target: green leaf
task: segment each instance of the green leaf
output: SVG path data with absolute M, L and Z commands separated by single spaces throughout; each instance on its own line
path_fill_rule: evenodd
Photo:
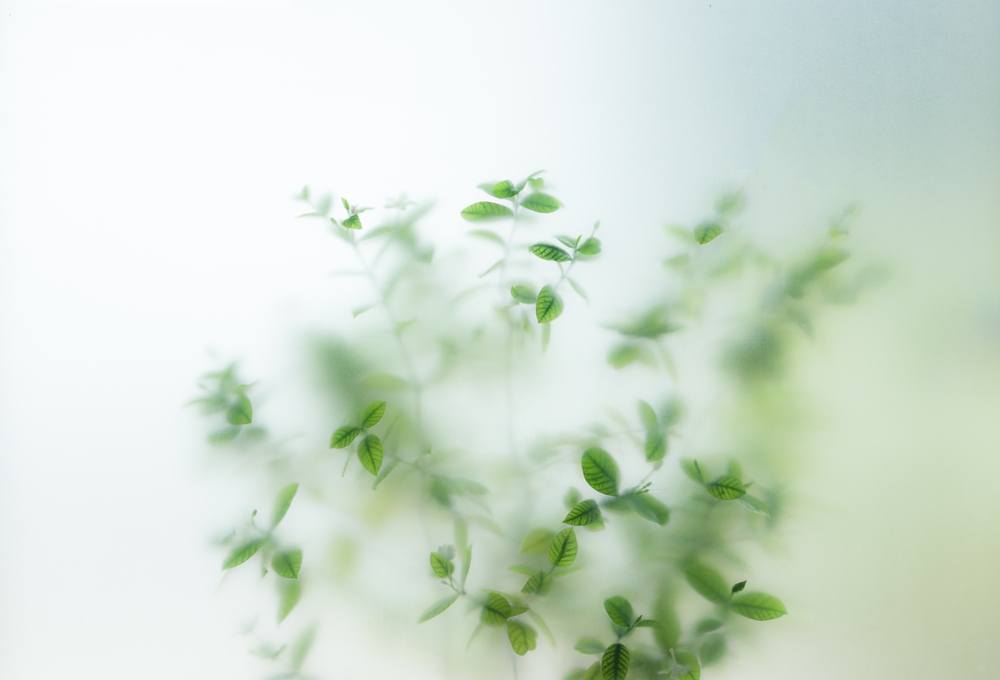
M 701 666 L 698 657 L 692 652 L 686 649 L 679 648 L 674 651 L 674 655 L 678 663 L 682 665 L 686 670 L 685 672 L 676 676 L 677 680 L 700 680 Z
M 730 587 L 726 581 L 720 573 L 708 566 L 697 562 L 686 564 L 683 570 L 686 580 L 693 589 L 711 602 L 720 603 L 728 602 L 730 598 Z
M 574 529 L 570 527 L 562 530 L 554 536 L 548 548 L 548 557 L 551 564 L 558 567 L 567 567 L 572 565 L 576 558 L 578 550 L 578 544 Z
M 666 439 L 662 432 L 647 432 L 644 444 L 644 451 L 646 460 L 650 462 L 656 462 L 661 460 L 665 457 L 667 452 Z
M 538 528 L 529 532 L 522 542 L 520 549 L 520 554 L 532 554 L 545 552 L 548 548 L 554 536 L 554 532 L 544 528 Z
M 584 478 L 593 489 L 605 495 L 614 496 L 618 495 L 619 477 L 619 469 L 613 457 L 603 449 L 596 447 L 591 447 L 584 452 L 581 459 L 581 466 Z
M 379 423 L 384 415 L 387 405 L 385 401 L 377 401 L 368 405 L 364 410 L 360 418 L 360 427 L 366 429 L 370 429 Z
M 350 215 L 340 223 L 344 228 L 355 230 L 359 230 L 362 228 L 362 224 L 359 215 L 355 213 Z
M 732 476 L 724 475 L 708 483 L 706 486 L 707 491 L 714 497 L 720 500 L 735 500 L 745 495 L 746 490 L 741 480 Z
M 572 507 L 564 519 L 564 523 L 576 526 L 584 526 L 602 522 L 602 516 L 600 508 L 594 500 L 590 499 L 586 499 L 578 503 Z
M 482 608 L 480 619 L 483 624 L 493 626 L 499 626 L 504 624 L 513 611 L 510 602 L 502 595 L 496 592 L 490 592 Z
M 468 236 L 473 236 L 481 239 L 490 241 L 502 247 L 505 243 L 504 239 L 499 235 L 492 231 L 484 229 L 476 229 L 468 232 Z
M 669 520 L 669 510 L 666 505 L 650 495 L 649 493 L 641 493 L 628 496 L 628 502 L 638 515 L 647 520 L 662 526 L 666 524 Z
M 606 646 L 601 642 L 593 638 L 580 638 L 577 642 L 574 648 L 577 651 L 584 654 L 602 654 Z
M 461 555 L 462 559 L 461 561 L 462 569 L 459 582 L 463 588 L 465 584 L 471 567 L 472 551 L 472 546 L 467 544 Z
M 710 242 L 722 234 L 723 230 L 720 224 L 713 222 L 704 222 L 695 227 L 693 234 L 696 242 L 703 245 Z
M 336 430 L 331 437 L 330 444 L 330 448 L 345 448 L 351 444 L 355 439 L 359 435 L 363 432 L 362 428 L 350 425 L 344 425 Z
M 578 253 L 585 256 L 595 256 L 601 253 L 602 249 L 601 241 L 595 237 L 589 237 L 578 247 Z
M 455 593 L 436 602 L 429 608 L 423 612 L 418 620 L 420 624 L 439 615 L 449 608 L 458 598 L 459 594 Z
M 621 596 L 614 596 L 604 601 L 604 607 L 610 620 L 618 627 L 627 629 L 631 627 L 635 618 L 633 607 L 627 599 Z
M 299 487 L 298 483 L 293 483 L 286 486 L 279 491 L 272 516 L 271 527 L 276 527 L 283 519 L 287 513 Z
M 300 572 L 302 561 L 302 552 L 298 547 L 277 552 L 272 559 L 271 564 L 273 570 L 279 575 L 285 578 L 292 579 L 297 579 Z
M 602 656 L 601 663 L 601 671 L 603 680 L 625 680 L 629 670 L 630 662 L 630 654 L 628 648 L 619 642 L 611 645 L 607 648 Z
M 535 243 L 529 247 L 529 252 L 542 260 L 558 262 L 566 262 L 572 259 L 570 255 L 563 249 L 555 245 L 543 243 Z
M 429 559 L 431 568 L 435 576 L 439 578 L 447 578 L 454 572 L 454 564 L 448 557 L 438 552 L 432 552 Z
M 784 605 L 777 597 L 761 592 L 747 592 L 736 595 L 732 600 L 732 607 L 735 612 L 747 618 L 760 621 L 772 620 L 785 615 L 787 611 Z
M 364 468 L 373 475 L 377 476 L 381 467 L 383 459 L 383 445 L 379 437 L 373 434 L 368 434 L 359 444 L 357 453 L 360 461 Z
M 251 402 L 244 392 L 239 392 L 235 402 L 228 407 L 226 414 L 226 419 L 229 424 L 234 425 L 246 425 L 251 423 L 253 418 L 253 411 Z
M 479 185 L 479 188 L 494 197 L 503 199 L 515 197 L 519 192 L 510 180 L 504 180 L 493 183 L 484 183 Z
M 617 369 L 623 368 L 643 358 L 644 354 L 642 348 L 636 344 L 628 343 L 623 343 L 616 346 L 609 351 L 607 358 L 608 364 Z
M 641 400 L 638 403 L 638 409 L 640 421 L 647 432 L 659 430 L 659 421 L 654 409 L 648 402 Z
M 579 237 L 575 238 L 565 235 L 557 235 L 557 239 L 566 247 L 572 249 L 576 249 L 579 242 Z
M 721 628 L 723 624 L 720 620 L 712 618 L 707 618 L 699 621 L 695 627 L 695 632 L 699 635 L 715 631 Z
M 734 594 L 738 593 L 744 590 L 747 584 L 747 580 L 743 580 L 734 584 L 731 588 L 731 593 Z
M 725 655 L 726 649 L 726 639 L 724 635 L 720 634 L 713 634 L 705 637 L 700 646 L 698 653 L 701 663 L 707 666 L 717 662 Z
M 508 638 L 512 649 L 517 655 L 522 656 L 528 652 L 535 649 L 537 645 L 537 633 L 534 628 L 526 624 L 516 620 L 508 620 L 506 625 Z
M 509 207 L 489 201 L 485 201 L 472 204 L 461 211 L 461 216 L 468 221 L 473 222 L 507 218 L 511 217 L 513 213 Z
M 561 298 L 551 285 L 545 285 L 540 290 L 537 296 L 535 310 L 538 323 L 548 323 L 559 317 L 563 310 L 563 303 Z
M 571 277 L 567 277 L 566 280 L 573 289 L 580 297 L 586 301 L 589 301 L 589 297 L 585 290 L 576 280 Z
M 279 606 L 277 614 L 277 621 L 280 623 L 289 615 L 301 599 L 301 583 L 297 580 L 290 581 L 283 580 L 279 582 Z
M 523 284 L 517 284 L 511 287 L 510 292 L 513 299 L 520 303 L 527 304 L 534 304 L 537 298 L 536 294 L 532 288 Z
M 231 551 L 224 562 L 222 568 L 226 570 L 236 567 L 253 557 L 264 543 L 264 539 L 253 539 L 238 546 Z
M 550 213 L 556 211 L 561 207 L 561 203 L 554 197 L 548 194 L 540 192 L 536 192 L 528 195 L 521 201 L 520 205 L 529 210 L 540 213 Z
M 530 575 L 528 579 L 522 587 L 521 592 L 528 594 L 536 593 L 540 594 L 547 591 L 551 580 L 548 574 L 543 571 L 539 571 Z
M 698 461 L 693 459 L 682 459 L 680 462 L 680 467 L 689 478 L 700 484 L 704 484 L 705 480 L 704 473 Z
M 592 664 L 584 673 L 581 680 L 601 680 L 602 676 L 601 663 L 598 661 Z
M 672 322 L 669 317 L 669 309 L 661 303 L 645 310 L 637 317 L 631 321 L 612 327 L 619 333 L 628 337 L 652 339 L 680 330 L 680 326 Z

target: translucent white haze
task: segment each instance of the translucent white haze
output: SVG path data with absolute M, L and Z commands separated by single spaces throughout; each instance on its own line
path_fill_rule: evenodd
M 327 275 L 337 265 L 323 233 L 295 220 L 290 195 L 306 182 L 372 203 L 400 192 L 437 201 L 436 239 L 461 238 L 458 215 L 476 182 L 547 169 L 570 216 L 584 224 L 601 217 L 606 254 L 598 302 L 639 289 L 660 271 L 651 244 L 667 221 L 696 219 L 720 189 L 741 185 L 749 196 L 748 224 L 777 249 L 799 242 L 849 202 L 864 206 L 852 239 L 893 270 L 891 281 L 866 304 L 827 328 L 800 376 L 821 416 L 798 481 L 810 501 L 787 529 L 780 554 L 764 562 L 799 620 L 761 635 L 710 678 L 777 679 L 995 678 L 1000 604 L 996 576 L 1000 545 L 1000 6 L 996 1 L 686 2 L 588 1 L 72 2 L 9 0 L 0 3 L 0 679 L 245 680 L 261 668 L 237 633 L 242 604 L 219 590 L 218 553 L 207 546 L 229 492 L 206 475 L 187 401 L 196 375 L 210 364 L 205 348 L 262 361 L 287 351 L 289 333 L 314 316 L 318 299 L 348 321 L 349 290 Z M 435 677 L 433 668 L 382 655 L 364 677 Z M 363 629 L 343 637 L 353 651 L 375 643 Z

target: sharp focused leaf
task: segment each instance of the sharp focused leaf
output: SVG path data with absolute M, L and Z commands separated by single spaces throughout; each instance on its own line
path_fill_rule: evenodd
M 576 536 L 573 528 L 566 528 L 557 533 L 553 538 L 548 548 L 548 557 L 550 562 L 553 566 L 566 567 L 572 565 L 576 558 L 578 550 L 578 545 Z
M 330 448 L 345 448 L 351 444 L 358 435 L 362 434 L 362 428 L 350 425 L 346 425 L 337 429 L 331 437 L 330 444 Z
M 298 483 L 293 483 L 286 486 L 279 491 L 272 516 L 271 526 L 276 527 L 283 519 L 287 513 L 299 487 Z
M 760 621 L 772 620 L 785 615 L 787 611 L 784 605 L 777 597 L 761 592 L 745 592 L 734 596 L 732 600 L 732 607 L 735 612 L 747 618 Z
M 236 401 L 228 407 L 226 414 L 226 419 L 229 424 L 234 425 L 246 425 L 251 423 L 253 418 L 253 411 L 251 402 L 244 392 L 240 392 L 237 396 Z
M 454 572 L 454 565 L 452 561 L 438 552 L 431 552 L 429 560 L 432 571 L 438 578 L 447 578 Z
M 718 223 L 710 222 L 705 222 L 695 227 L 693 234 L 696 242 L 703 245 L 710 242 L 719 236 L 723 231 L 722 227 Z
M 594 500 L 588 499 L 580 502 L 573 506 L 563 520 L 564 523 L 576 526 L 585 526 L 600 522 L 602 518 L 601 509 Z
M 561 203 L 554 197 L 548 194 L 540 192 L 536 192 L 528 195 L 521 201 L 520 205 L 529 210 L 540 213 L 550 213 L 556 211 L 561 207 Z
M 529 252 L 542 260 L 558 262 L 568 262 L 572 257 L 563 249 L 555 245 L 543 243 L 535 243 L 529 247 Z
M 507 621 L 506 625 L 508 638 L 512 649 L 517 655 L 522 656 L 528 652 L 535 649 L 537 645 L 537 633 L 534 628 L 529 625 L 512 619 Z
M 683 570 L 686 580 L 693 589 L 711 602 L 718 603 L 727 603 L 730 598 L 730 588 L 727 582 L 720 573 L 704 564 L 693 562 L 686 565 Z
M 669 520 L 669 510 L 666 505 L 648 493 L 630 495 L 627 500 L 637 514 L 647 520 L 655 523 L 659 525 L 665 525 Z
M 300 572 L 302 561 L 302 551 L 296 547 L 278 552 L 273 557 L 271 563 L 272 569 L 279 575 L 285 578 L 292 579 L 297 579 Z
M 745 495 L 746 491 L 745 487 L 740 479 L 731 476 L 725 475 L 714 480 L 706 484 L 707 491 L 714 497 L 720 500 L 735 500 Z
M 634 611 L 630 602 L 625 598 L 621 596 L 614 596 L 604 601 L 604 608 L 610 620 L 618 627 L 627 629 L 632 626 L 635 619 Z
M 484 183 L 479 185 L 480 188 L 492 196 L 498 198 L 510 198 L 517 195 L 519 191 L 510 180 L 505 180 L 493 183 Z
M 365 429 L 370 429 L 379 423 L 384 415 L 387 405 L 385 401 L 377 401 L 368 405 L 363 411 L 360 418 L 360 426 Z
M 608 647 L 602 656 L 601 663 L 601 671 L 603 680 L 624 680 L 628 674 L 630 663 L 630 653 L 627 647 L 620 643 L 615 643 Z
M 249 560 L 260 548 L 264 543 L 263 539 L 254 539 L 241 544 L 232 550 L 224 561 L 222 569 L 226 570 L 235 567 Z
M 563 308 L 563 303 L 561 298 L 551 285 L 545 285 L 540 290 L 537 296 L 535 310 L 538 323 L 549 323 L 561 315 Z
M 520 303 L 527 304 L 535 304 L 537 296 L 533 288 L 523 284 L 517 284 L 511 287 L 510 292 L 513 299 Z
M 511 615 L 512 609 L 510 602 L 501 594 L 494 592 L 490 592 L 482 608 L 480 619 L 483 624 L 487 625 L 496 626 L 503 625 Z
M 618 495 L 619 477 L 619 469 L 613 457 L 606 451 L 597 447 L 591 447 L 584 452 L 581 459 L 581 466 L 584 478 L 593 489 L 605 495 L 614 496 Z
M 602 654 L 605 649 L 605 644 L 593 638 L 580 638 L 574 647 L 575 650 L 584 654 Z
M 458 598 L 459 594 L 455 593 L 438 601 L 422 613 L 418 621 L 421 623 L 433 618 L 439 615 L 449 608 Z
M 530 554 L 541 553 L 546 552 L 552 540 L 555 533 L 545 528 L 538 528 L 529 532 L 522 542 L 520 549 L 520 554 Z
M 360 461 L 364 468 L 373 475 L 377 476 L 381 467 L 383 459 L 383 445 L 379 437 L 373 434 L 368 434 L 359 444 L 357 453 Z
M 485 201 L 472 204 L 461 211 L 461 216 L 468 221 L 473 222 L 507 218 L 511 217 L 513 213 L 509 207 L 494 202 Z
M 747 580 L 743 580 L 734 584 L 731 588 L 731 593 L 735 594 L 740 592 L 744 590 L 747 584 Z

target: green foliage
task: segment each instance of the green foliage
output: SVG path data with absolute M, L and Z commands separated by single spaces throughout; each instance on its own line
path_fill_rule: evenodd
M 540 192 L 536 192 L 530 194 L 521 200 L 521 206 L 529 210 L 540 213 L 553 213 L 561 207 L 561 203 L 554 197 L 548 194 Z
M 618 465 L 610 454 L 598 447 L 591 447 L 584 452 L 581 459 L 581 466 L 584 478 L 593 489 L 605 495 L 614 496 L 618 495 L 619 481 L 619 472 Z
M 276 500 L 271 523 L 272 528 L 277 526 L 283 519 L 287 513 L 298 490 L 299 486 L 296 482 L 282 488 L 279 492 Z
M 563 520 L 564 523 L 576 526 L 586 526 L 602 523 L 602 514 L 600 508 L 595 501 L 588 499 L 576 504 L 572 507 Z
M 461 211 L 461 216 L 468 221 L 476 222 L 508 218 L 513 215 L 513 211 L 506 206 L 493 202 L 483 201 L 469 205 Z
M 759 592 L 745 592 L 734 595 L 731 605 L 733 610 L 740 615 L 753 620 L 762 621 L 772 620 L 788 614 L 784 605 L 778 598 L 768 594 Z
M 722 234 L 723 229 L 720 224 L 712 222 L 705 222 L 694 228 L 694 237 L 697 243 L 703 245 L 712 241 Z
M 385 413 L 387 405 L 385 401 L 377 401 L 368 405 L 364 410 L 360 418 L 360 427 L 364 429 L 370 429 L 380 422 Z
M 377 476 L 382 465 L 384 452 L 383 451 L 383 445 L 379 437 L 373 433 L 365 436 L 359 445 L 357 453 L 360 461 L 364 468 L 373 475 Z
M 223 569 L 226 570 L 233 568 L 242 564 L 255 555 L 264 543 L 263 539 L 254 539 L 245 542 L 233 549 L 226 558 L 223 564 Z
M 547 552 L 548 557 L 551 564 L 556 567 L 567 567 L 572 565 L 576 559 L 578 548 L 577 539 L 573 528 L 566 528 L 557 533 L 552 539 Z
M 507 634 L 512 649 L 518 656 L 524 656 L 528 652 L 535 649 L 537 645 L 537 633 L 534 628 L 527 624 L 515 619 L 509 619 L 506 623 Z
M 683 572 L 688 584 L 698 593 L 710 601 L 719 604 L 728 602 L 730 598 L 730 587 L 725 579 L 719 572 L 704 564 L 695 561 L 684 566 Z
M 537 243 L 529 246 L 529 252 L 543 260 L 557 262 L 566 262 L 572 259 L 569 253 L 557 246 L 551 244 L 541 243 Z
M 331 437 L 330 444 L 330 448 L 345 448 L 351 445 L 358 436 L 364 432 L 363 428 L 356 426 L 346 425 L 338 428 Z
M 435 617 L 441 614 L 457 601 L 460 596 L 460 593 L 454 593 L 436 602 L 419 616 L 418 622 L 422 623 Z
M 536 302 L 537 296 L 534 290 L 529 286 L 521 284 L 515 284 L 510 290 L 512 298 L 518 302 L 524 304 L 533 304 Z
M 496 592 L 489 592 L 482 606 L 480 618 L 481 623 L 490 626 L 497 626 L 504 625 L 508 619 L 512 614 L 513 609 L 506 597 Z
M 723 475 L 706 484 L 707 491 L 714 497 L 720 500 L 735 500 L 745 495 L 746 490 L 741 480 L 736 477 L 728 475 Z
M 538 323 L 548 323 L 554 320 L 560 316 L 563 310 L 563 301 L 552 285 L 545 285 L 540 289 L 536 299 L 535 305 L 536 317 Z
M 631 603 L 625 598 L 621 596 L 615 596 L 604 600 L 604 608 L 609 618 L 614 625 L 624 629 L 631 628 L 635 620 L 635 614 Z
M 279 575 L 288 579 L 297 579 L 300 572 L 302 561 L 302 550 L 295 548 L 278 551 L 272 559 L 271 564 L 273 570 Z
M 601 662 L 601 672 L 604 680 L 624 680 L 628 675 L 630 664 L 630 651 L 626 646 L 620 643 L 616 643 L 609 646 L 602 655 Z

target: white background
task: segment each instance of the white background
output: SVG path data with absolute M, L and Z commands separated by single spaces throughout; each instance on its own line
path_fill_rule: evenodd
M 0 6 L 0 580 L 0 677 L 11 680 L 66 678 L 247 678 L 251 665 L 217 596 L 217 554 L 208 550 L 212 485 L 202 483 L 189 414 L 182 409 L 211 346 L 244 355 L 273 350 L 301 295 L 332 283 L 322 238 L 294 221 L 290 195 L 306 182 L 370 203 L 401 191 L 439 200 L 438 239 L 462 233 L 454 216 L 479 181 L 546 168 L 580 221 L 603 217 L 610 267 L 630 271 L 630 261 L 609 253 L 639 252 L 667 220 L 695 218 L 720 188 L 745 186 L 759 231 L 779 244 L 857 199 L 867 207 L 860 241 L 893 262 L 901 281 L 868 316 L 871 325 L 846 333 L 811 377 L 831 419 L 821 458 L 808 471 L 828 512 L 802 525 L 789 543 L 789 588 L 805 605 L 805 624 L 782 635 L 761 637 L 761 646 L 716 677 L 871 678 L 991 677 L 997 630 L 996 559 L 1000 557 L 996 520 L 997 308 L 1000 9 L 994 2 L 309 2 L 6 2 Z

